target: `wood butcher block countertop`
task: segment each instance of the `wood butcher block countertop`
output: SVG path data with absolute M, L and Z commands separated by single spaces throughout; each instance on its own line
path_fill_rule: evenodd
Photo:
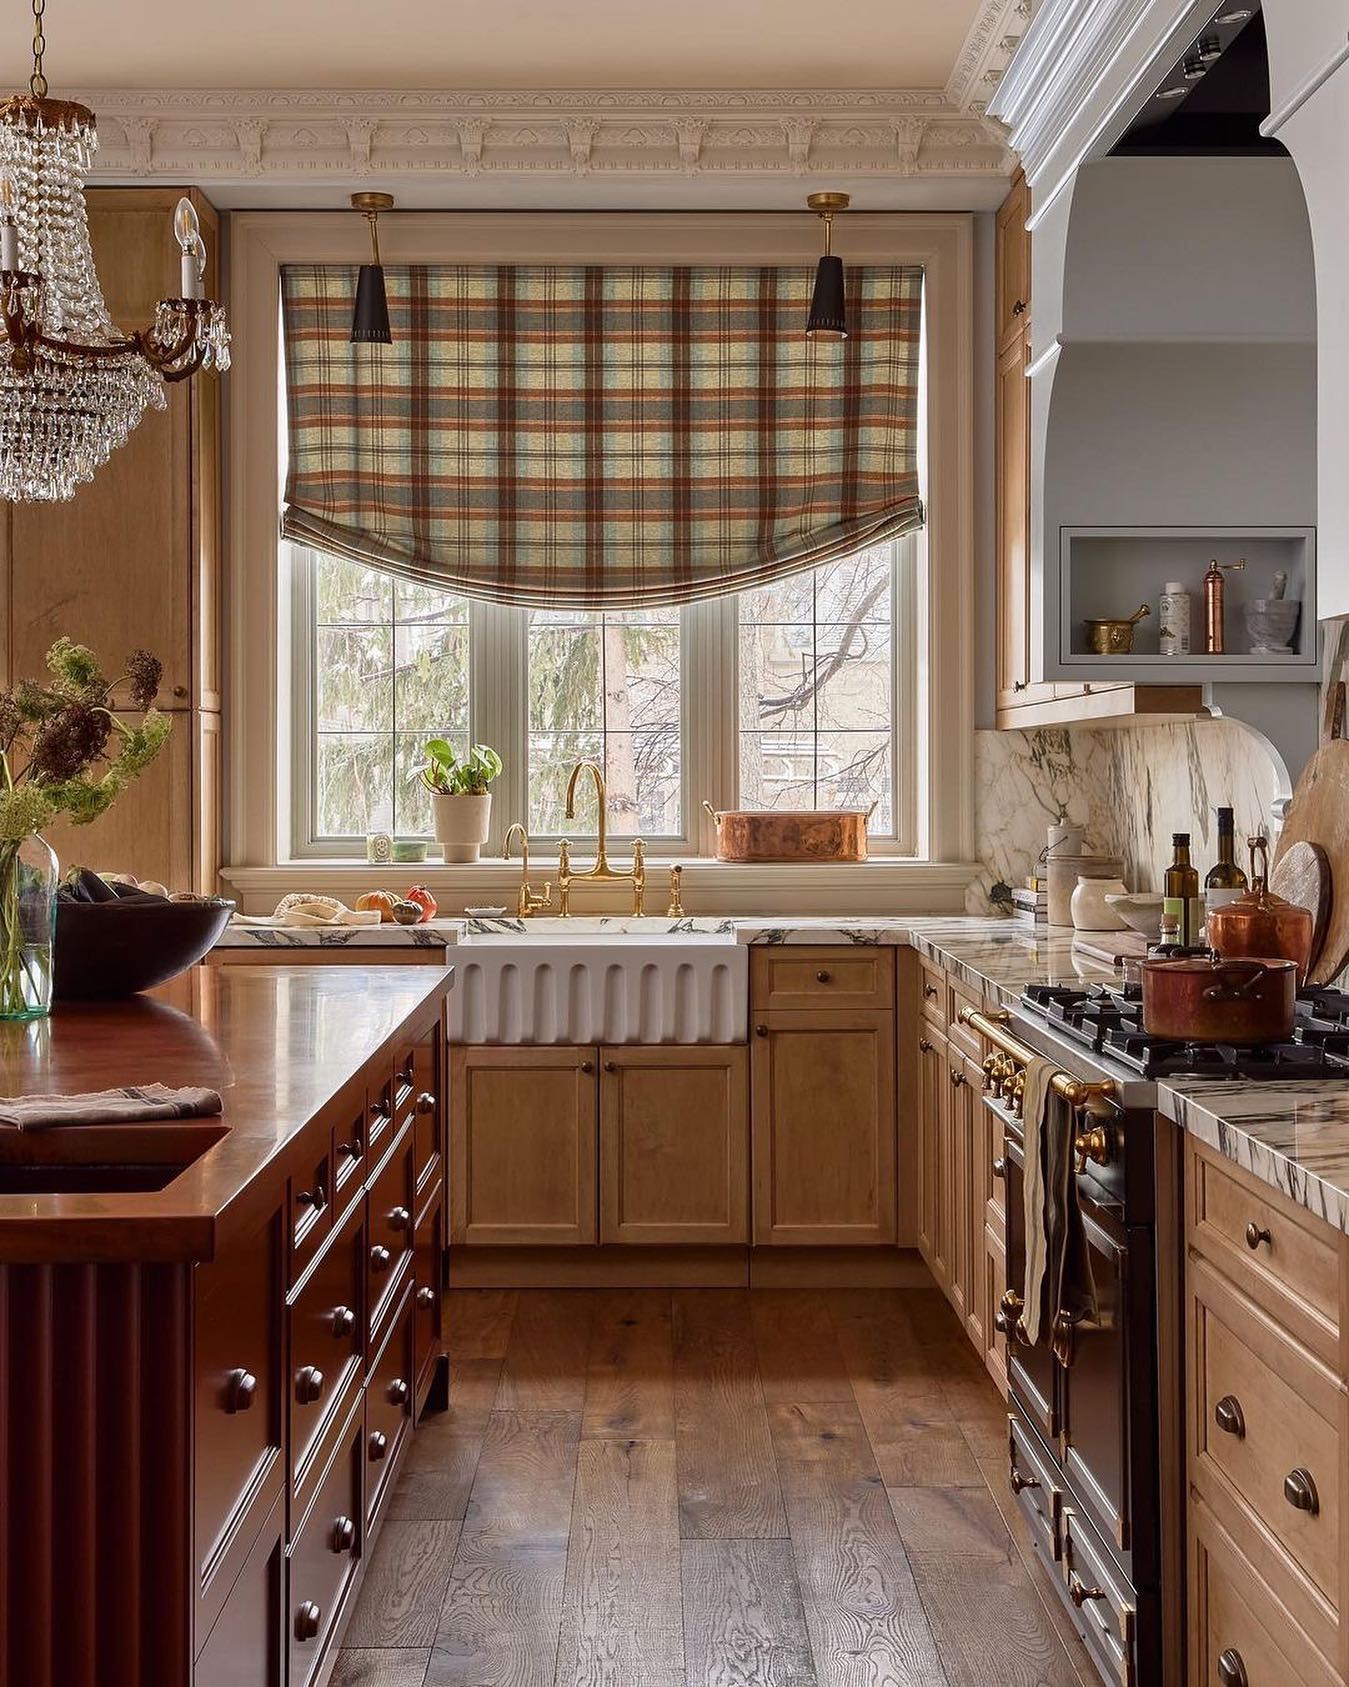
M 20 1132 L 0 1126 L 0 1262 L 210 1259 L 222 1229 L 244 1221 L 288 1167 L 288 1149 L 320 1114 L 378 1060 L 392 1060 L 395 1043 L 441 1022 L 453 970 L 376 965 L 365 967 L 195 968 L 170 984 L 130 1000 L 58 1006 L 48 1021 L 0 1024 L 0 1093 L 74 1093 L 132 1084 L 205 1085 L 222 1093 L 223 1113 L 217 1118 Z

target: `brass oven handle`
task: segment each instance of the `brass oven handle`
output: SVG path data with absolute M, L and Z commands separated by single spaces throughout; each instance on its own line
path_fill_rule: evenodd
M 1005 1028 L 1010 1017 L 1003 1009 L 990 1015 L 967 1005 L 960 1008 L 959 1019 L 1017 1063 L 1024 1067 L 1036 1058 L 1034 1051 L 1024 1046 L 1009 1034 Z M 1072 1079 L 1062 1073 L 1056 1073 L 1053 1079 L 1054 1090 L 1074 1106 L 1082 1106 L 1093 1100 L 1118 1101 L 1119 1087 L 1114 1081 L 1086 1082 Z
M 1214 1417 L 1219 1430 L 1243 1440 L 1247 1431 L 1243 1411 L 1236 1396 L 1226 1395 L 1219 1400 L 1214 1409 Z

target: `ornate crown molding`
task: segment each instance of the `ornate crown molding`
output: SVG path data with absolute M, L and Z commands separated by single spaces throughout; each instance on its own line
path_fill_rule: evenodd
M 983 0 L 971 24 L 947 82 L 945 91 L 948 101 L 957 108 L 982 113 L 992 97 L 1031 20 L 1031 0 Z
M 165 174 L 205 181 L 310 183 L 356 171 L 367 180 L 448 172 L 466 177 L 542 173 L 644 175 L 690 174 L 927 176 L 1007 173 L 1012 165 L 1000 128 L 983 117 L 979 101 L 961 104 L 941 89 L 845 90 L 458 90 L 411 92 L 380 90 L 90 90 L 82 93 L 99 118 L 100 145 L 93 177 L 124 179 Z M 990 0 L 989 10 L 1013 11 L 1019 0 Z

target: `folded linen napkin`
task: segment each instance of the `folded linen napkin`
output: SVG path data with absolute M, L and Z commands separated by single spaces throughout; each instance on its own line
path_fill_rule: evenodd
M 291 909 L 278 914 L 259 916 L 235 914 L 230 923 L 242 927 L 269 929 L 290 929 L 375 926 L 381 923 L 380 910 L 356 910 L 344 909 L 333 915 L 314 915 L 299 909 Z
M 22 1131 L 61 1127 L 177 1119 L 218 1114 L 223 1110 L 219 1092 L 206 1088 L 191 1087 L 173 1088 L 160 1084 L 148 1084 L 73 1094 L 34 1093 L 12 1097 L 0 1097 L 0 1126 Z

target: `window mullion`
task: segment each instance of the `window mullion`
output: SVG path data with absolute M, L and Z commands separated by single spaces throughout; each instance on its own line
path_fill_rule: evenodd
M 527 734 L 525 642 L 526 610 L 482 600 L 470 600 L 470 736 L 473 742 L 484 742 L 498 750 L 503 760 L 503 771 L 495 782 L 487 854 L 500 855 L 505 831 L 514 820 L 527 820 Z

